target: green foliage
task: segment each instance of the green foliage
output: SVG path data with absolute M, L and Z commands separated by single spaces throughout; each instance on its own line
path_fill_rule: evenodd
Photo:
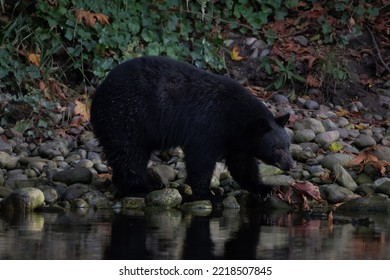
M 329 17 L 337 18 L 340 24 L 348 25 L 351 17 L 360 20 L 377 16 L 379 11 L 374 5 L 376 1 L 366 0 L 351 1 L 347 0 L 318 1 L 312 0 L 305 2 L 297 0 L 196 0 L 192 1 L 182 0 L 149 1 L 133 0 L 100 1 L 90 0 L 21 1 L 5 1 L 2 9 L 6 11 L 0 20 L 0 92 L 9 92 L 20 96 L 25 95 L 43 94 L 42 84 L 47 86 L 52 80 L 75 87 L 75 92 L 83 92 L 85 87 L 91 85 L 96 86 L 114 66 L 127 59 L 144 55 L 165 55 L 181 60 L 186 60 L 200 67 L 220 72 L 224 70 L 223 35 L 226 31 L 247 36 L 255 36 L 262 34 L 270 45 L 274 43 L 277 35 L 271 28 L 262 29 L 271 22 L 281 21 L 287 18 L 297 18 L 297 21 L 305 21 L 300 16 L 300 11 L 310 11 L 316 5 L 324 5 L 324 12 L 317 20 L 318 26 L 310 26 L 320 41 L 331 42 L 336 39 L 346 43 L 349 37 L 343 34 L 335 35 L 334 27 L 329 24 Z M 294 76 L 289 63 L 279 65 L 279 61 L 269 61 L 280 69 L 280 79 L 274 82 L 277 87 L 288 81 L 300 81 L 299 76 Z M 360 33 L 361 27 L 357 24 L 350 28 L 356 34 Z M 51 99 L 57 99 L 57 93 L 50 87 Z M 34 63 L 30 59 L 31 54 L 40 59 Z M 77 17 L 80 10 L 85 13 L 83 17 Z M 12 6 L 6 6 L 11 2 L 16 4 Z M 108 17 L 105 22 L 101 17 Z
M 275 71 L 277 74 L 277 78 L 271 83 L 267 86 L 266 90 L 274 89 L 278 90 L 284 87 L 288 83 L 292 84 L 293 86 L 296 81 L 303 83 L 305 83 L 305 79 L 299 75 L 294 72 L 294 64 L 295 60 L 293 56 L 285 63 L 275 58 L 269 57 L 262 57 L 259 61 L 261 66 L 268 75 L 272 75 Z

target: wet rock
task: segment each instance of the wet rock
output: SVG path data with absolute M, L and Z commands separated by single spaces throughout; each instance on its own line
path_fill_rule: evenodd
M 145 204 L 148 206 L 155 206 L 167 208 L 172 208 L 176 207 L 181 203 L 182 199 L 182 198 L 178 190 L 176 189 L 169 188 L 165 188 L 165 189 L 153 191 L 147 194 L 145 198 Z
M 71 208 L 90 208 L 90 206 L 84 199 L 78 198 L 76 198 L 71 201 Z
M 198 215 L 205 216 L 210 214 L 212 210 L 212 205 L 210 201 L 204 200 L 198 200 L 200 201 L 187 202 L 182 204 L 180 208 L 180 209 L 184 211 L 194 213 L 192 214 Z
M 323 146 L 324 146 L 338 140 L 340 135 L 338 131 L 336 130 L 332 130 L 334 131 L 329 131 L 322 133 L 318 134 L 315 138 L 315 142 Z
M 3 198 L 7 196 L 13 192 L 13 190 L 9 188 L 1 186 L 0 187 L 0 198 Z
M 98 209 L 106 209 L 111 208 L 112 204 L 106 197 L 104 197 L 102 193 L 96 190 L 90 190 L 90 191 L 82 195 L 81 198 L 85 200 L 88 204 Z
M 339 164 L 335 164 L 333 167 L 333 171 L 336 178 L 337 183 L 346 188 L 352 191 L 354 191 L 356 190 L 358 186 L 349 173 Z
M 333 154 L 329 154 L 325 156 L 324 157 L 320 162 L 322 166 L 331 170 L 333 169 L 333 166 L 337 165 L 335 164 L 339 164 L 343 167 L 349 167 L 350 165 L 350 163 L 355 156 L 346 154 L 334 153 Z
M 75 168 L 73 169 L 72 169 L 61 171 L 54 173 L 52 178 L 54 182 L 55 181 L 62 182 L 68 185 L 70 185 L 76 183 L 90 184 L 92 180 L 93 176 L 92 172 L 88 169 L 84 168 Z
M 17 165 L 19 160 L 19 157 L 12 155 L 2 151 L 0 151 L 0 168 L 3 168 L 9 170 L 16 168 Z
M 371 211 L 376 212 L 390 212 L 390 199 L 387 195 L 378 194 L 376 195 L 361 197 L 357 198 L 344 203 L 337 208 L 338 211 L 371 212 Z
M 358 148 L 362 149 L 376 145 L 376 141 L 370 136 L 365 134 L 361 134 L 355 139 L 354 143 Z
M 76 198 L 80 198 L 83 194 L 87 193 L 90 189 L 91 188 L 87 185 L 76 183 L 77 184 L 73 184 L 67 187 L 65 193 L 64 192 L 64 197 L 63 199 L 67 201 L 71 201 Z
M 304 130 L 299 130 L 294 133 L 294 140 L 297 144 L 298 143 L 310 142 L 316 138 L 316 134 L 312 130 L 308 129 L 302 129 Z
M 52 187 L 44 187 L 40 190 L 43 192 L 44 196 L 45 199 L 44 199 L 47 204 L 52 204 L 58 200 L 59 196 L 57 190 Z
M 334 204 L 337 203 L 348 201 L 352 199 L 354 199 L 359 196 L 357 195 L 350 190 L 344 187 L 335 184 L 331 184 L 329 185 L 325 185 L 319 186 L 320 192 L 321 192 L 321 196 L 327 200 L 329 202 Z
M 228 195 L 223 201 L 222 203 L 224 208 L 229 209 L 239 209 L 240 207 L 240 206 L 235 197 L 231 195 Z
M 7 212 L 15 212 L 32 211 L 36 208 L 42 206 L 44 203 L 44 195 L 42 191 L 36 188 L 21 188 L 23 189 L 18 189 L 14 191 L 9 195 L 2 201 L 2 208 Z
M 136 197 L 125 197 L 119 201 L 120 205 L 121 208 L 130 209 L 141 209 L 145 207 L 146 206 L 144 198 Z
M 317 134 L 325 132 L 325 129 L 323 125 L 319 120 L 312 118 L 308 118 L 301 120 L 294 123 L 294 130 L 299 130 L 308 129 L 312 130 L 315 134 Z

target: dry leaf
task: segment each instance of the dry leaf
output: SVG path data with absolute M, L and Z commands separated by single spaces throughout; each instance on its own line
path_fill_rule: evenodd
M 30 53 L 27 58 L 28 58 L 28 61 L 32 64 L 39 66 L 40 64 L 40 54 Z
M 309 182 L 305 181 L 297 181 L 289 185 L 291 188 L 298 193 L 304 195 L 304 196 L 308 196 L 318 201 L 321 200 L 322 200 L 318 186 L 316 186 Z
M 244 58 L 240 56 L 240 52 L 238 46 L 234 46 L 232 50 L 231 51 L 230 56 L 231 54 L 231 59 L 235 61 L 239 61 L 243 59 Z
M 90 114 L 88 108 L 88 106 L 84 103 L 80 102 L 82 101 L 75 100 L 75 104 L 74 113 L 76 115 L 80 115 L 83 119 L 83 121 L 88 121 L 90 118 Z
M 94 13 L 82 10 L 77 10 L 77 8 L 75 12 L 76 14 L 77 22 L 80 23 L 82 23 L 84 19 L 84 21 L 87 26 L 94 26 L 97 20 L 100 24 L 105 25 L 109 24 L 109 17 L 103 14 L 99 13 Z

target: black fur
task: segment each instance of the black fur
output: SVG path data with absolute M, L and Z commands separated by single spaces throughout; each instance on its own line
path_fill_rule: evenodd
M 151 184 L 147 171 L 147 163 L 153 150 L 163 150 L 180 145 L 184 151 L 187 171 L 186 181 L 192 188 L 195 198 L 208 198 L 210 181 L 216 162 L 224 158 L 233 178 L 243 187 L 264 195 L 268 195 L 269 189 L 261 186 L 256 158 L 287 170 L 295 165 L 289 153 L 289 138 L 283 127 L 288 119 L 288 115 L 275 119 L 265 105 L 238 83 L 228 77 L 212 74 L 187 64 L 162 57 L 144 57 L 130 60 L 114 68 L 97 90 L 93 98 L 91 110 L 91 121 L 96 135 L 113 170 L 113 181 L 122 195 L 128 195 L 145 192 L 147 186 Z

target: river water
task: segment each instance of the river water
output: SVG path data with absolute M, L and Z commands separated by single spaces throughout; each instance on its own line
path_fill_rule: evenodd
M 270 260 L 301 259 L 319 259 L 323 260 L 334 259 L 390 259 L 390 214 L 357 214 L 333 213 L 332 220 L 325 214 L 292 213 L 233 210 L 216 211 L 208 215 L 196 215 L 175 210 L 148 209 L 144 211 L 134 211 L 118 214 L 111 212 L 95 212 L 90 210 L 68 213 L 36 213 L 7 216 L 0 214 L 0 259 L 37 259 L 41 260 L 52 259 L 163 259 L 264 259 Z

